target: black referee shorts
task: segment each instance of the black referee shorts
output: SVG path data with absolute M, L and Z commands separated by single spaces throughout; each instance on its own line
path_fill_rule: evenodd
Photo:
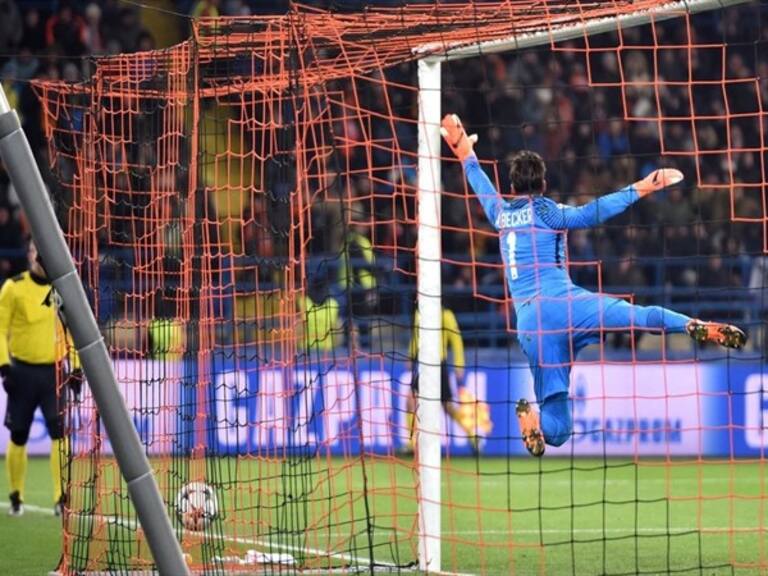
M 445 362 L 441 364 L 441 402 L 445 403 L 452 401 L 452 393 L 450 385 L 449 372 L 448 366 Z M 419 380 L 418 370 L 414 370 L 412 376 L 411 386 L 413 393 L 417 395 L 419 390 Z
M 6 413 L 4 423 L 9 430 L 24 435 L 28 434 L 33 422 L 35 409 L 39 406 L 43 414 L 49 434 L 53 440 L 63 438 L 63 421 L 64 399 L 57 396 L 56 389 L 56 368 L 55 364 L 45 365 L 34 365 L 14 360 L 10 368 L 11 388 L 8 395 Z

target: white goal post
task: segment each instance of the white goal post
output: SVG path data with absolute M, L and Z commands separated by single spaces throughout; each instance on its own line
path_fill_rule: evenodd
M 441 305 L 441 268 L 440 191 L 442 186 L 440 150 L 441 90 L 441 63 L 493 53 L 512 51 L 549 44 L 678 17 L 684 13 L 693 14 L 749 2 L 752 0 L 689 0 L 672 2 L 650 10 L 643 10 L 615 17 L 601 18 L 575 24 L 569 23 L 536 32 L 487 42 L 468 45 L 428 44 L 413 50 L 417 54 L 426 54 L 418 62 L 419 97 L 418 154 L 418 187 L 417 299 L 419 312 L 418 343 L 419 398 L 416 411 L 416 426 L 419 469 L 419 568 L 428 573 L 441 573 L 441 442 L 443 418 L 440 397 L 440 355 L 442 322 Z

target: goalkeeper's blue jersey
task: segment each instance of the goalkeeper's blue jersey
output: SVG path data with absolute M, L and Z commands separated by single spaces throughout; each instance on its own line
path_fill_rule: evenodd
M 566 258 L 566 233 L 568 229 L 585 228 L 595 226 L 624 211 L 640 197 L 632 185 L 617 192 L 600 197 L 580 207 L 565 206 L 543 196 L 518 196 L 509 201 L 504 201 L 473 155 L 463 161 L 467 179 L 478 198 L 492 226 L 499 231 L 500 250 L 503 260 L 508 287 L 516 308 L 537 296 L 562 296 L 571 292 L 574 286 L 568 273 Z

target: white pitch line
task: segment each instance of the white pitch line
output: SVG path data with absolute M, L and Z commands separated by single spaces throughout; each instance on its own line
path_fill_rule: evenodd
M 327 557 L 348 562 L 355 562 L 368 565 L 375 564 L 390 568 L 398 568 L 398 564 L 377 560 L 372 560 L 343 553 L 339 553 L 309 548 L 304 548 L 288 544 L 284 544 L 219 534 L 203 534 L 194 531 L 184 530 L 184 534 L 206 538 L 221 540 L 226 542 L 276 548 L 289 551 L 300 551 L 312 555 Z M 93 515 L 92 517 L 116 525 L 121 525 L 133 530 L 137 529 L 138 525 L 135 521 L 117 516 Z M 53 516 L 53 507 L 47 508 L 25 503 L 24 510 L 45 515 Z M 10 504 L 6 502 L 0 502 L 0 508 L 9 508 Z M 85 515 L 79 515 L 86 518 L 90 517 Z M 465 575 L 450 575 L 454 576 L 467 576 Z
M 337 553 L 310 548 L 304 548 L 288 544 L 283 544 L 253 539 L 224 535 L 210 534 L 203 536 L 215 539 L 219 539 L 227 542 L 277 548 L 290 551 L 301 551 L 305 553 L 332 558 L 349 562 L 357 562 L 369 565 L 373 563 L 384 566 L 394 568 L 399 567 L 395 564 L 376 560 L 371 561 L 370 559 L 357 557 L 343 553 Z M 184 530 L 186 534 L 201 536 L 199 532 Z
M 48 508 L 25 503 L 23 504 L 25 512 L 32 512 L 45 515 L 54 516 L 53 508 L 53 504 Z M 0 502 L 0 508 L 5 509 L 11 508 L 9 502 Z

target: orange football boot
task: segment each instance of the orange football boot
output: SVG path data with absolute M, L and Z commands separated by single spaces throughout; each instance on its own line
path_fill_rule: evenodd
M 529 402 L 525 399 L 521 399 L 517 402 L 516 411 L 523 437 L 523 441 L 530 454 L 536 457 L 542 456 L 545 451 L 545 443 L 543 434 L 541 430 L 539 414 L 531 407 Z

